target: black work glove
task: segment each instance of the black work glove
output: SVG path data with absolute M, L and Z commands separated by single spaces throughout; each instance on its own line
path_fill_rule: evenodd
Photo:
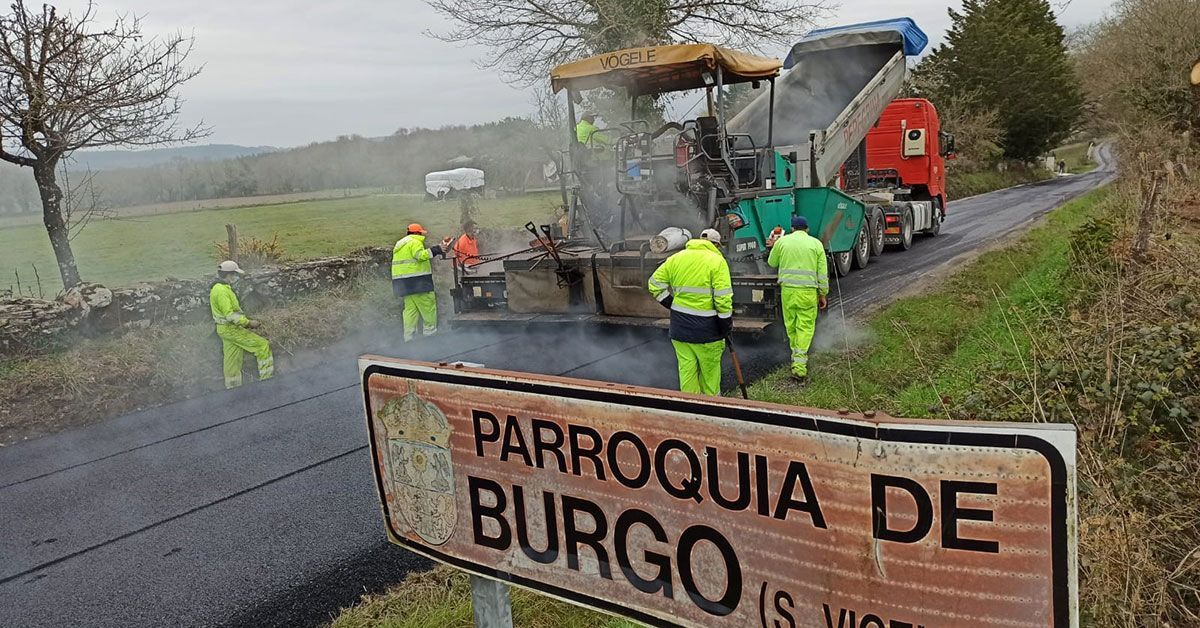
M 441 256 L 444 260 L 446 256 L 444 251 L 440 245 L 434 245 L 429 248 L 431 255 Z
M 721 336 L 725 337 L 729 336 L 733 328 L 733 321 L 732 316 L 725 318 L 718 317 L 718 325 Z
M 658 302 L 669 310 L 671 306 L 673 299 L 672 295 L 668 294 L 666 298 Z

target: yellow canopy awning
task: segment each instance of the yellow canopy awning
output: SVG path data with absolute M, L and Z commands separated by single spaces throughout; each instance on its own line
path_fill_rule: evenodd
M 700 88 L 706 86 L 702 75 L 721 66 L 724 84 L 742 83 L 777 76 L 782 64 L 775 59 L 743 53 L 711 44 L 676 44 L 625 49 L 591 57 L 558 66 L 551 71 L 552 88 L 555 93 L 568 86 L 580 91 L 598 87 L 624 87 L 634 94 L 648 94 Z

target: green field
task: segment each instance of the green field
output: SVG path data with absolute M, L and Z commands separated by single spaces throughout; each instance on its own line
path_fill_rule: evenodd
M 1097 164 L 1089 159 L 1087 155 L 1088 142 L 1079 142 L 1077 143 L 1065 145 L 1057 149 L 1054 153 L 1057 158 L 1066 162 L 1068 172 L 1077 174 L 1088 172 L 1096 168 Z
M 403 233 L 409 222 L 421 222 L 430 232 L 431 239 L 456 235 L 460 212 L 457 202 L 430 203 L 413 196 L 377 195 L 371 196 L 208 210 L 92 222 L 71 242 L 84 280 L 114 286 L 173 278 L 193 278 L 209 274 L 215 267 L 215 243 L 225 241 L 225 223 L 237 224 L 240 236 L 270 240 L 276 234 L 288 258 L 298 260 L 345 253 L 364 246 L 391 246 Z M 17 284 L 19 278 L 23 293 L 38 295 L 35 273 L 40 276 L 42 294 L 51 298 L 62 287 L 46 233 L 40 225 L 0 229 L 0 290 Z M 544 222 L 560 202 L 558 193 L 540 193 L 523 196 L 479 201 L 479 224 L 484 228 L 520 225 L 528 221 Z

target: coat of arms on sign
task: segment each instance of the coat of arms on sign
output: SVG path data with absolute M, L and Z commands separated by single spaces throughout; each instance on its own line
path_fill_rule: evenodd
M 385 426 L 387 436 L 386 467 L 397 511 L 407 525 L 425 542 L 436 545 L 444 544 L 451 536 L 457 519 L 452 458 L 449 440 L 452 431 L 446 416 L 436 405 L 420 398 L 410 384 L 409 391 L 386 402 L 377 414 Z

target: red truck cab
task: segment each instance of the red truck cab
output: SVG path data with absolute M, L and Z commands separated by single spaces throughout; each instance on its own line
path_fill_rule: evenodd
M 876 125 L 868 133 L 866 139 L 867 187 L 910 189 L 911 193 L 908 200 L 932 200 L 943 216 L 948 201 L 945 189 L 945 158 L 953 158 L 953 137 L 942 133 L 936 108 L 930 101 L 918 98 L 895 99 L 885 109 Z

